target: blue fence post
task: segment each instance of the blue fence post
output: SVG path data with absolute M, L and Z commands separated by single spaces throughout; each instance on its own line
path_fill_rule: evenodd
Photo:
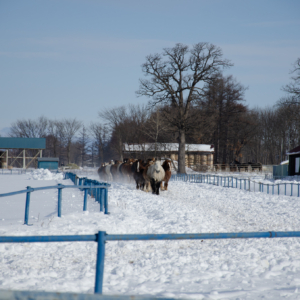
M 238 182 L 237 184 L 238 180 L 239 179 L 235 178 L 236 180 L 236 189 L 238 186 Z
M 83 211 L 86 211 L 87 209 L 87 202 L 88 188 L 85 188 L 84 191 L 84 198 Z
M 272 186 L 272 195 L 274 195 L 274 183 Z
M 95 187 L 94 191 L 95 195 L 95 201 L 98 202 L 98 191 L 97 187 Z M 95 181 L 95 185 L 97 186 L 97 184 Z
M 267 184 L 267 194 L 269 194 L 269 184 Z
M 278 196 L 280 193 L 280 184 L 278 184 Z
M 101 213 L 103 210 L 103 206 L 104 192 L 104 188 L 101 188 L 100 191 L 100 209 Z
M 289 196 L 293 196 L 293 183 L 291 183 L 291 195 Z
M 28 225 L 28 219 L 30 204 L 30 193 L 31 193 L 29 190 L 26 194 L 26 199 L 25 210 L 24 225 Z M 31 189 L 31 187 L 29 186 L 27 186 L 27 190 Z
M 79 178 L 79 186 L 83 185 L 82 184 L 82 178 Z M 82 188 L 79 189 L 82 191 Z
M 286 182 L 285 184 L 285 196 L 286 194 Z
M 98 246 L 97 250 L 96 267 L 96 271 L 95 286 L 94 293 L 97 294 L 102 294 L 103 283 L 104 271 L 105 250 L 105 237 L 106 233 L 103 231 L 99 231 L 97 237 Z
M 106 186 L 104 194 L 105 195 L 104 200 L 104 210 L 105 208 L 104 214 L 109 214 L 108 211 L 108 189 Z
M 61 210 L 62 194 L 62 187 L 59 187 L 60 186 L 62 185 L 60 184 L 58 184 L 58 211 L 58 217 L 61 217 Z
M 298 195 L 297 195 L 299 198 L 299 192 L 300 194 L 299 187 L 299 183 L 298 185 Z

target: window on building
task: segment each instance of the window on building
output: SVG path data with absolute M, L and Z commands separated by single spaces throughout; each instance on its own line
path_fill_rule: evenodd
M 295 173 L 299 173 L 300 161 L 300 157 L 296 157 L 298 158 L 295 158 Z

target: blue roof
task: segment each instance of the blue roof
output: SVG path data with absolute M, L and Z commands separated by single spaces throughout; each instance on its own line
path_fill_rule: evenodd
M 0 149 L 45 149 L 46 147 L 46 138 L 26 138 L 8 137 L 0 137 Z

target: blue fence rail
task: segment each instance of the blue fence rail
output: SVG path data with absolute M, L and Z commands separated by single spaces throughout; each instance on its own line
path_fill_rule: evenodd
M 238 239 L 261 238 L 287 238 L 300 237 L 300 231 L 280 232 L 275 232 L 271 231 L 267 232 L 248 232 L 226 233 L 204 233 L 182 234 L 133 234 L 121 235 L 107 234 L 103 231 L 99 231 L 98 234 L 90 235 L 50 236 L 4 236 L 0 237 L 0 243 L 21 243 L 44 242 L 91 242 L 89 241 L 97 242 L 96 271 L 94 293 L 102 294 L 103 288 L 105 253 L 105 243 L 109 241 L 138 241 L 161 240 L 187 240 L 220 239 Z
M 172 175 L 170 180 L 175 181 L 181 181 L 197 183 L 205 183 L 224 187 L 241 189 L 243 190 L 256 192 L 256 191 L 274 195 L 282 195 L 295 196 L 300 197 L 300 183 L 289 182 L 277 183 L 274 184 L 270 183 L 257 182 L 249 179 L 233 177 L 234 176 L 223 176 L 208 174 L 175 174 L 177 175 Z
M 83 211 L 87 211 L 87 200 L 89 195 L 95 198 L 95 201 L 99 202 L 100 206 L 100 211 L 104 211 L 105 214 L 109 214 L 108 209 L 108 189 L 111 185 L 107 183 L 100 183 L 100 182 L 84 178 L 77 178 L 75 174 L 71 173 L 65 174 L 65 179 L 70 178 L 73 182 L 77 183 L 77 179 L 79 179 L 79 184 L 73 185 L 65 185 L 59 184 L 54 186 L 50 186 L 34 188 L 28 186 L 26 190 L 22 190 L 8 193 L 0 194 L 0 197 L 5 197 L 19 194 L 26 193 L 25 212 L 24 221 L 24 225 L 28 225 L 28 219 L 30 207 L 30 200 L 31 192 L 50 189 L 58 189 L 58 206 L 57 213 L 58 217 L 61 217 L 62 199 L 62 189 L 69 188 L 78 188 L 82 191 L 84 191 Z
M 96 199 L 100 204 L 100 211 L 103 211 L 104 208 L 104 214 L 109 214 L 108 211 L 108 188 L 112 185 L 104 182 L 100 182 L 96 180 L 89 179 L 85 177 L 80 178 L 75 174 L 71 172 L 66 172 L 65 175 L 65 179 L 71 179 L 74 184 L 77 185 L 82 186 L 80 185 L 89 186 L 91 187 L 87 190 L 87 194 Z M 83 190 L 82 188 L 79 189 Z

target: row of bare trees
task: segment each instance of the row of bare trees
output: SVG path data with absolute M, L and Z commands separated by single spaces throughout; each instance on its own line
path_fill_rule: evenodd
M 99 165 L 99 162 L 103 161 L 104 155 L 104 149 L 108 141 L 108 131 L 106 127 L 99 123 L 92 123 L 88 128 L 80 121 L 76 119 L 50 120 L 43 116 L 35 120 L 18 120 L 10 126 L 10 137 L 35 138 L 46 138 L 46 148 L 43 155 L 47 157 L 58 157 L 61 164 L 66 165 L 71 163 L 75 163 L 81 166 L 88 164 L 93 165 Z
M 245 156 L 250 160 L 260 161 L 264 164 L 278 164 L 287 158 L 286 153 L 290 150 L 300 145 L 300 57 L 295 62 L 291 71 L 291 82 L 283 87 L 282 90 L 286 92 L 286 95 L 277 102 L 273 107 L 264 109 L 257 109 L 253 111 L 253 120 L 256 125 L 256 133 L 243 151 Z

